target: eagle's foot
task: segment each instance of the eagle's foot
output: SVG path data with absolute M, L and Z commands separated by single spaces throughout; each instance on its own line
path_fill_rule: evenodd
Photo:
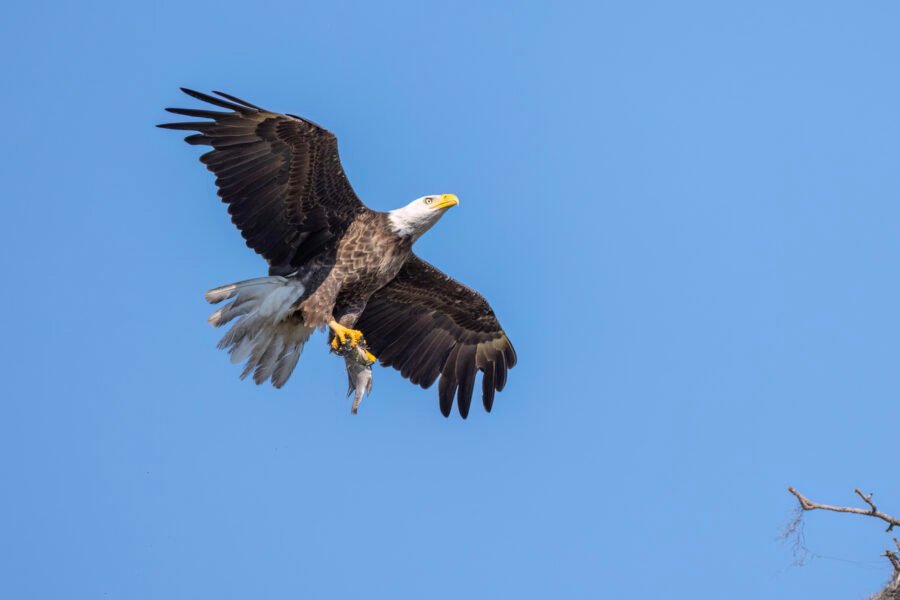
M 341 325 L 335 321 L 331 321 L 328 326 L 333 330 L 334 335 L 331 341 L 331 346 L 333 350 L 338 351 L 342 346 L 356 347 L 360 342 L 364 342 L 363 334 L 361 331 L 348 328 Z
M 367 349 L 363 350 L 368 365 L 371 365 L 377 362 L 377 358 Z

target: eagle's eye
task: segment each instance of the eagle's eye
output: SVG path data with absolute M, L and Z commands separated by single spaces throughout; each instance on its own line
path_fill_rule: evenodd
M 429 197 L 427 198 L 424 199 L 425 204 L 431 204 L 433 200 L 433 198 Z

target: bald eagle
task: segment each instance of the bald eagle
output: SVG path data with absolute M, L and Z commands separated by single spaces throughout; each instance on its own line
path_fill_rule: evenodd
M 490 412 L 496 391 L 503 390 L 509 370 L 517 363 L 516 353 L 485 298 L 413 254 L 413 244 L 459 201 L 454 194 L 426 195 L 388 213 L 371 210 L 358 199 L 341 167 L 335 135 L 310 120 L 295 115 L 274 113 L 220 91 L 214 96 L 182 88 L 182 92 L 226 111 L 168 107 L 167 112 L 205 120 L 162 124 L 160 128 L 195 131 L 184 140 L 190 144 L 213 147 L 199 158 L 215 176 L 219 194 L 246 243 L 269 263 L 269 276 L 218 287 L 205 294 L 210 303 L 228 302 L 208 319 L 214 327 L 234 323 L 218 345 L 229 352 L 233 363 L 246 362 L 241 378 L 252 374 L 257 385 L 269 379 L 277 389 L 287 382 L 312 331 L 328 326 L 332 351 L 354 348 L 369 362 L 397 368 L 403 377 L 427 390 L 437 379 L 440 411 L 448 417 L 455 397 L 460 416 L 468 417 L 477 371 L 482 373 L 482 402 Z

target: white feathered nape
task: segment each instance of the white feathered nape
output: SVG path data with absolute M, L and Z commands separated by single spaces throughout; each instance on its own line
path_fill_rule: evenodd
M 283 386 L 293 371 L 306 343 L 314 329 L 306 326 L 292 308 L 304 293 L 304 287 L 297 280 L 277 276 L 258 278 L 231 284 L 208 291 L 205 296 L 208 302 L 215 304 L 228 299 L 233 300 L 208 317 L 211 325 L 218 327 L 238 319 L 218 344 L 219 349 L 228 349 L 233 364 L 248 361 L 241 375 L 242 380 L 253 371 L 253 379 L 258 385 L 270 378 L 276 388 Z

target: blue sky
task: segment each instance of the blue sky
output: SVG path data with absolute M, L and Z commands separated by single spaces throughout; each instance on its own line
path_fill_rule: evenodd
M 259 598 L 390 597 L 641 598 L 741 598 L 863 597 L 889 575 L 882 526 L 840 515 L 807 514 L 808 564 L 793 568 L 790 548 L 776 539 L 795 509 L 789 483 L 820 502 L 854 503 L 853 487 L 874 491 L 884 511 L 900 513 L 897 469 L 900 214 L 899 9 L 895 2 L 298 3 L 297 2 L 16 3 L 0 24 L 4 111 L 2 277 L 4 418 L 0 419 L 0 596 L 14 598 Z M 375 372 L 375 392 L 351 418 L 341 363 L 314 337 L 290 383 L 280 391 L 239 381 L 206 321 L 205 289 L 264 273 L 263 262 L 243 246 L 193 148 L 152 125 L 167 119 L 162 107 L 193 102 L 176 91 L 179 86 L 227 91 L 266 107 L 309 116 L 339 134 L 344 165 L 358 193 L 373 208 L 387 210 L 427 193 L 455 192 L 462 202 L 419 242 L 419 254 L 488 296 L 519 351 L 520 362 L 490 416 L 475 408 L 467 421 L 439 416 L 435 389 L 422 391 L 384 368 Z

